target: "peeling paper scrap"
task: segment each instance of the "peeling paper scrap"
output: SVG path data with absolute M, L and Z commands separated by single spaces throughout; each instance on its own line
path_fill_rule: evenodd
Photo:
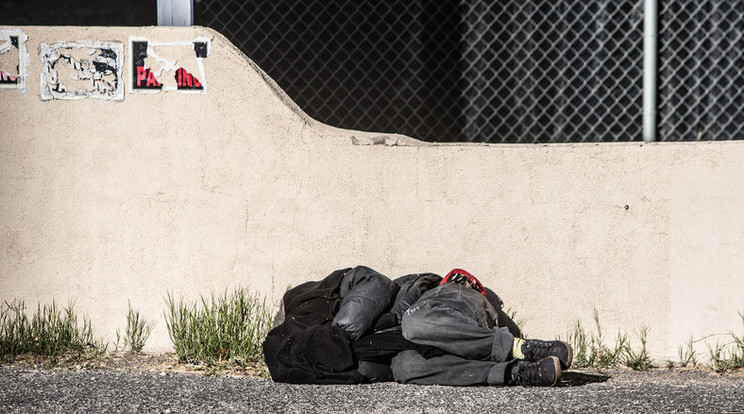
M 199 37 L 191 41 L 159 42 L 130 35 L 129 39 L 131 58 L 131 69 L 130 92 L 143 93 L 156 93 L 162 91 L 177 91 L 187 93 L 205 94 L 207 90 L 206 76 L 203 64 L 203 59 L 207 58 L 211 43 L 209 38 Z
M 41 87 L 40 96 L 42 100 L 61 99 L 74 99 L 93 98 L 120 101 L 124 99 L 124 89 L 122 73 L 123 63 L 123 44 L 119 42 L 106 42 L 87 40 L 74 42 L 58 42 L 51 45 L 42 42 L 39 48 L 39 54 L 43 64 L 43 70 L 41 74 Z
M 21 30 L 6 28 L 8 29 L 0 29 L 0 89 L 7 89 L 22 90 L 25 95 L 26 89 L 26 79 L 27 69 L 30 61 L 28 53 L 26 49 L 27 35 Z

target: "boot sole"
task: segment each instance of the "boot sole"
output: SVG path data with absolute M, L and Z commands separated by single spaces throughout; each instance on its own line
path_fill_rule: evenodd
M 573 352 L 572 348 L 567 342 L 563 341 L 558 341 L 565 345 L 568 351 L 568 356 L 566 361 L 560 361 L 562 370 L 566 370 L 569 369 L 572 363 L 573 357 Z
M 554 356 L 551 356 L 547 358 L 549 358 L 553 360 L 555 372 L 555 379 L 553 383 L 547 386 L 552 387 L 556 385 L 560 382 L 561 376 L 562 371 L 561 368 L 562 363 L 561 363 L 560 359 Z

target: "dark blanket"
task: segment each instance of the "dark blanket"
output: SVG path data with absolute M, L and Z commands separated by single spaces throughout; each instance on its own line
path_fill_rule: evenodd
M 356 369 L 356 362 L 348 335 L 343 329 L 331 326 L 331 322 L 340 305 L 339 288 L 342 279 L 349 269 L 342 269 L 334 272 L 321 281 L 305 283 L 287 291 L 283 299 L 285 318 L 283 322 L 269 332 L 263 344 L 264 356 L 272 378 L 275 382 L 298 383 L 360 383 L 366 380 Z

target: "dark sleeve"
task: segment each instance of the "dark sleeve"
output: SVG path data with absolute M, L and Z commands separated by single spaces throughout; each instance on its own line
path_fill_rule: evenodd
M 390 313 L 394 315 L 399 324 L 403 315 L 413 303 L 415 303 L 423 293 L 432 288 L 437 286 L 442 280 L 441 276 L 431 273 L 422 273 L 403 276 L 395 280 L 396 285 L 400 286 L 399 290 Z
M 370 268 L 363 266 L 358 266 L 348 272 L 342 281 L 340 291 L 342 299 L 341 305 L 333 320 L 332 326 L 337 326 L 345 330 L 354 341 L 370 330 L 374 323 L 391 305 L 398 291 L 398 286 L 389 278 Z

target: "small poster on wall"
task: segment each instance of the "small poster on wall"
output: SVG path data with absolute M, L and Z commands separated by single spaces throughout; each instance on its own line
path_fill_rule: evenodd
M 172 42 L 158 42 L 133 36 L 129 38 L 131 57 L 131 73 L 130 92 L 150 93 L 164 91 L 176 91 L 190 93 L 206 93 L 207 87 L 203 61 L 208 55 L 211 42 L 206 38 L 198 38 L 192 41 Z
M 41 89 L 40 96 L 42 100 L 94 98 L 116 100 L 124 99 L 122 72 L 123 44 L 116 42 L 81 41 L 79 42 L 59 42 L 49 45 L 41 42 L 40 49 L 40 54 L 43 64 L 41 76 Z
M 28 59 L 25 47 L 27 37 L 21 30 L 7 29 L 0 29 L 0 89 L 12 89 L 25 90 L 25 76 Z

